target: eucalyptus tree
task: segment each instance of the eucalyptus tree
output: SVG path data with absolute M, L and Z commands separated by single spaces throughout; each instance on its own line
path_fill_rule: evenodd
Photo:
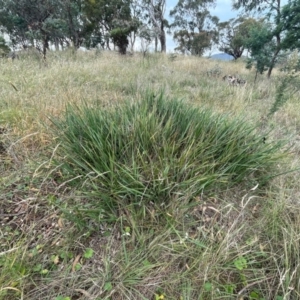
M 16 1 L 12 0 L 0 0 L 0 24 L 4 32 L 8 34 L 14 44 L 23 44 L 24 47 L 29 42 L 33 45 L 35 42 L 35 47 L 41 50 L 45 59 L 46 55 L 46 52 L 49 47 L 49 42 L 54 31 L 58 30 L 57 26 L 59 22 L 57 18 L 57 14 L 59 11 L 59 0 L 42 0 L 38 1 L 32 0 L 20 0 Z M 40 46 L 37 42 L 41 41 L 42 45 Z
M 84 0 L 56 0 L 60 2 L 60 9 L 58 13 L 58 16 L 60 20 L 60 24 L 61 33 L 64 37 L 72 42 L 72 46 L 76 49 L 83 45 L 89 48 L 92 43 L 92 38 L 94 31 L 94 26 L 90 23 L 84 10 L 85 6 Z
M 25 47 L 27 45 L 29 38 L 27 34 L 28 30 L 28 25 L 25 19 L 14 10 L 13 7 L 14 2 L 7 0 L 0 0 L 0 27 L 2 32 L 7 34 L 12 42 L 12 46 L 21 45 Z
M 151 3 L 150 16 L 151 20 L 154 25 L 154 28 L 158 35 L 158 40 L 159 38 L 161 48 L 161 52 L 166 52 L 166 35 L 165 28 L 169 26 L 168 22 L 164 17 L 166 9 L 166 1 L 164 0 L 151 0 L 150 3 Z
M 282 5 L 281 0 L 234 0 L 233 5 L 234 9 L 242 9 L 246 12 L 258 12 L 262 14 L 265 14 L 265 18 L 268 19 L 268 27 L 263 28 L 265 39 L 264 37 L 265 44 L 260 42 L 260 49 L 262 53 L 261 57 L 265 57 L 267 60 L 264 65 L 268 65 L 267 76 L 269 79 L 274 68 L 283 49 L 282 40 L 284 36 L 284 29 L 282 25 L 281 19 L 281 15 Z M 269 50 L 268 55 L 262 54 Z M 255 50 L 259 51 L 259 47 Z M 258 45 L 255 46 L 258 47 Z
M 120 53 L 124 55 L 129 44 L 129 37 L 132 31 L 136 31 L 139 26 L 138 19 L 132 16 L 131 12 L 131 4 L 132 0 L 109 0 L 111 1 L 103 0 L 94 1 L 88 0 L 84 0 L 84 13 L 94 33 L 98 32 L 98 39 L 106 42 L 104 43 L 109 50 L 110 48 L 110 41 L 117 45 Z
M 265 11 L 270 9 L 271 7 L 275 5 L 280 7 L 281 3 L 279 2 L 282 0 L 233 0 L 233 8 L 236 9 L 242 9 L 246 12 L 255 12 L 253 11 L 260 13 L 265 12 Z
M 148 27 L 148 31 L 150 35 L 154 37 L 155 43 L 155 52 L 159 51 L 158 50 L 158 41 L 160 44 L 160 52 L 166 52 L 166 30 L 169 26 L 168 20 L 165 18 L 166 8 L 166 0 L 138 0 L 139 3 L 144 12 L 143 14 L 144 24 L 143 28 Z
M 249 32 L 249 36 L 245 40 L 245 46 L 250 53 L 250 57 L 247 58 L 247 62 L 246 67 L 251 68 L 254 64 L 256 71 L 256 77 L 258 73 L 262 74 L 266 71 L 269 71 L 274 65 L 273 57 L 272 54 L 276 52 L 277 46 L 276 41 L 274 40 L 272 31 L 270 29 L 271 25 L 268 23 L 262 21 L 261 23 L 258 22 L 250 28 Z
M 136 25 L 135 30 L 131 31 L 129 37 L 129 38 L 130 49 L 133 53 L 135 45 L 138 35 L 140 38 L 140 34 L 141 30 L 143 32 L 146 26 L 144 18 L 144 14 L 142 6 L 139 0 L 131 0 L 130 3 L 131 17 L 134 21 Z M 143 31 L 142 29 L 143 27 Z
M 228 54 L 232 56 L 235 60 L 239 58 L 243 55 L 245 48 L 245 41 L 249 36 L 250 29 L 259 21 L 253 18 L 239 17 L 237 18 L 233 18 L 226 22 L 219 23 L 218 27 L 219 31 L 219 50 Z
M 288 4 L 283 7 L 281 17 L 282 28 L 283 28 L 285 35 L 283 42 L 283 48 L 286 49 L 292 49 L 290 50 L 296 49 L 300 50 L 300 0 L 296 0 L 292 1 L 289 1 Z
M 211 48 L 212 44 L 218 42 L 218 32 L 217 25 L 219 20 L 216 16 L 212 16 L 209 11 L 209 7 L 213 6 L 215 2 L 214 0 L 179 0 L 177 4 L 170 13 L 173 20 L 171 27 L 174 32 L 173 38 L 177 41 L 178 45 L 177 50 L 183 53 L 188 53 L 196 55 L 202 55 L 206 49 Z

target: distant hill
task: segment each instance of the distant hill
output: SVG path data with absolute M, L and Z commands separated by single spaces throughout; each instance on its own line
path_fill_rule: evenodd
M 217 60 L 229 61 L 234 59 L 233 57 L 228 54 L 224 53 L 219 53 L 217 54 L 211 55 L 211 57 L 209 58 Z

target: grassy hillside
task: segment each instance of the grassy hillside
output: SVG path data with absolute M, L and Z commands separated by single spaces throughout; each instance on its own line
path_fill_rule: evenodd
M 1 60 L 0 97 L 0 299 L 47 299 L 51 300 L 84 299 L 184 299 L 299 299 L 300 281 L 300 211 L 299 196 L 300 110 L 299 93 L 285 89 L 286 102 L 274 115 L 268 115 L 276 98 L 276 91 L 285 75 L 275 70 L 271 81 L 262 76 L 254 83 L 255 72 L 247 70 L 240 62 L 217 62 L 203 58 L 177 56 L 176 58 L 160 55 L 121 57 L 114 53 L 55 53 L 49 54 L 46 66 L 36 57 L 24 56 L 14 62 Z M 221 77 L 227 74 L 238 75 L 248 81 L 247 87 L 230 87 Z M 153 99 L 162 99 L 162 103 L 152 103 Z

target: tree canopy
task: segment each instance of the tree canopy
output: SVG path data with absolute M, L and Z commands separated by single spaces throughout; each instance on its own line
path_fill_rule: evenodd
M 283 48 L 286 49 L 300 49 L 300 0 L 294 0 L 296 1 L 291 1 L 286 5 L 283 7 L 281 17 L 282 27 L 285 33 L 285 36 L 283 42 Z
M 240 17 L 235 19 L 233 18 L 226 22 L 219 23 L 218 27 L 219 31 L 219 50 L 226 53 L 230 55 L 235 59 L 237 59 L 243 55 L 245 48 L 245 41 L 249 36 L 250 31 L 253 26 L 258 22 L 255 18 L 251 18 Z
M 81 46 L 88 47 L 99 47 L 110 50 L 116 47 L 120 54 L 125 54 L 129 46 L 133 49 L 138 36 L 144 47 L 154 41 L 156 51 L 167 52 L 166 33 L 172 33 L 177 46 L 174 50 L 182 53 L 201 56 L 213 46 L 237 59 L 241 56 L 247 47 L 253 57 L 265 57 L 265 63 L 258 63 L 260 72 L 268 68 L 269 77 L 278 59 L 286 50 L 300 48 L 300 0 L 290 0 L 287 5 L 282 7 L 281 0 L 233 0 L 233 8 L 247 12 L 259 12 L 265 18 L 259 20 L 252 17 L 239 17 L 220 23 L 218 17 L 211 15 L 210 8 L 216 6 L 216 0 L 179 0 L 170 12 L 170 21 L 166 16 L 166 0 L 42 0 L 38 1 L 30 0 L 0 0 L 0 31 L 9 35 L 12 49 L 31 46 L 39 49 L 45 58 L 51 43 L 57 49 L 61 47 L 72 46 L 77 49 Z M 255 23 L 263 23 L 267 26 L 261 27 Z M 259 37 L 260 41 L 255 41 Z
M 179 0 L 176 6 L 171 10 L 170 15 L 174 20 L 171 24 L 174 34 L 173 36 L 178 45 L 177 50 L 183 53 L 188 53 L 194 55 L 203 55 L 204 51 L 211 48 L 212 44 L 218 42 L 218 34 L 217 25 L 219 21 L 217 17 L 210 14 L 208 7 L 214 5 L 215 1 L 213 0 Z
M 263 37 L 269 37 L 262 40 L 266 43 L 259 42 L 259 48 L 256 42 L 255 50 L 257 54 L 261 50 L 260 57 L 265 57 L 266 61 L 263 65 L 268 67 L 267 76 L 270 77 L 273 69 L 274 68 L 283 49 L 282 39 L 283 37 L 284 31 L 281 20 L 281 12 L 282 8 L 281 4 L 281 0 L 257 0 L 253 1 L 247 0 L 234 0 L 233 7 L 237 9 L 241 8 L 247 11 L 257 11 L 265 13 L 265 19 L 268 25 L 264 30 Z M 259 27 L 254 27 L 255 32 Z M 265 51 L 269 51 L 266 55 Z M 259 29 L 256 33 L 260 32 Z M 260 68 L 259 72 L 262 70 Z

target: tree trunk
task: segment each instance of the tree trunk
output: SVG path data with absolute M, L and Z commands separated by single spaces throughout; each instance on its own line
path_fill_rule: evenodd
M 275 61 L 281 49 L 280 48 L 280 39 L 279 42 L 277 49 L 273 55 L 270 65 L 269 70 L 268 68 L 267 78 L 270 78 L 271 76 L 272 71 L 275 65 Z
M 55 51 L 59 51 L 59 40 L 57 39 L 54 40 Z
M 158 43 L 158 39 L 155 35 L 155 52 L 157 52 Z
M 48 35 L 45 34 L 43 38 L 43 42 L 42 49 L 43 60 L 46 61 L 46 57 L 47 49 L 49 49 L 49 39 Z
M 134 47 L 136 39 L 136 34 L 134 31 L 130 36 L 130 50 L 133 54 L 134 50 Z
M 276 59 L 281 49 L 281 42 L 280 31 L 278 34 L 278 31 L 275 35 L 276 39 L 276 44 L 277 48 L 274 54 L 273 55 L 270 65 L 269 70 L 268 68 L 267 78 L 270 78 L 273 68 L 274 68 Z M 276 6 L 277 14 L 276 23 L 277 29 L 279 25 L 280 27 L 280 20 L 279 22 L 281 11 L 281 5 L 280 0 L 277 0 L 277 8 Z
M 80 40 L 78 31 L 77 31 L 73 22 L 71 10 L 71 8 L 69 4 L 66 9 L 67 9 L 68 17 L 68 22 L 69 28 L 71 35 L 71 39 L 73 43 L 74 48 L 77 49 L 80 47 L 81 42 Z
M 254 83 L 256 83 L 258 72 L 257 68 L 256 70 L 255 79 L 254 78 Z
M 163 25 L 162 23 L 160 35 L 159 38 L 160 38 L 161 50 L 162 53 L 166 53 L 166 36 L 163 26 Z
M 271 75 L 273 69 L 273 65 L 270 65 L 270 66 L 268 70 L 267 77 L 268 79 L 272 76 Z

